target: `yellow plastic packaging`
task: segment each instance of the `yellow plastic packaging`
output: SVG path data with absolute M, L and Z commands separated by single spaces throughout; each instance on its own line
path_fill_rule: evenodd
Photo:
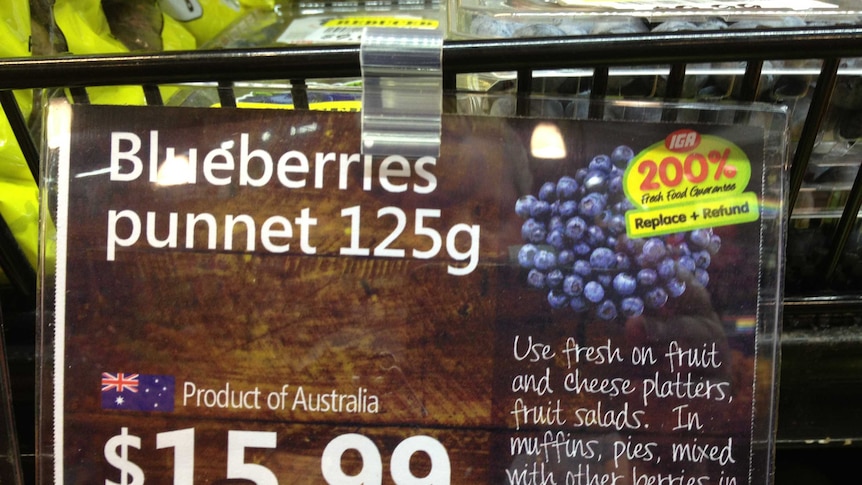
M 53 11 L 56 24 L 65 37 L 70 53 L 79 55 L 96 54 L 127 53 L 131 50 L 114 36 L 100 0 L 56 0 Z M 87 89 L 91 104 L 145 105 L 146 101 L 142 88 L 138 86 L 121 86 L 117 87 L 96 87 Z M 197 45 L 193 36 L 180 25 L 162 13 L 164 22 L 161 34 L 161 47 L 165 50 L 194 50 Z M 165 100 L 174 93 L 176 88 L 170 87 L 161 87 L 162 95 Z
M 275 0 L 158 0 L 161 7 L 167 16 L 178 22 L 194 35 L 197 41 L 198 45 L 202 45 L 212 39 L 232 23 L 238 19 L 250 9 L 274 9 Z
M 38 251 L 38 189 L 9 123 L 4 114 L 0 119 L 0 212 L 29 262 L 35 267 Z M 29 57 L 30 20 L 29 0 L 8 0 L 8 8 L 0 25 L 0 57 Z M 33 99 L 31 91 L 16 91 L 14 95 L 25 118 L 32 112 Z M 8 284 L 7 277 L 0 272 L 0 283 Z

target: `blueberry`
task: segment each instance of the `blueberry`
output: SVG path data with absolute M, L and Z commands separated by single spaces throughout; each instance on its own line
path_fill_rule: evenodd
M 618 273 L 613 280 L 613 287 L 619 296 L 627 296 L 631 295 L 635 292 L 637 285 L 637 281 L 635 277 L 627 273 Z
M 512 37 L 559 37 L 567 35 L 562 29 L 550 24 L 539 23 L 537 24 L 530 24 L 519 28 L 512 33 Z
M 623 184 L 621 176 L 614 176 L 609 179 L 608 185 L 608 192 L 612 195 L 618 195 L 623 193 Z
M 609 224 L 611 219 L 614 215 L 613 211 L 607 208 L 602 211 L 599 215 L 594 218 L 594 223 L 601 228 L 606 228 Z
M 652 288 L 656 284 L 658 280 L 658 276 L 657 272 L 653 269 L 645 268 L 640 270 L 637 274 L 636 279 L 639 285 L 644 288 Z
M 711 229 L 696 229 L 691 232 L 689 238 L 693 245 L 698 248 L 707 248 L 710 244 L 713 235 Z
M 630 146 L 624 145 L 620 145 L 615 148 L 611 153 L 610 158 L 614 166 L 621 168 L 626 168 L 630 161 L 635 156 L 634 152 Z
M 696 268 L 696 263 L 693 257 L 689 256 L 680 256 L 677 262 L 678 269 L 685 271 L 689 273 L 693 273 Z
M 709 282 L 709 274 L 705 269 L 701 268 L 696 268 L 694 275 L 695 279 L 701 286 L 706 287 Z
M 590 225 L 587 230 L 587 236 L 586 240 L 591 246 L 595 247 L 600 246 L 606 243 L 606 238 L 605 234 L 603 230 L 600 226 L 594 225 Z
M 559 209 L 560 201 L 558 200 L 554 200 L 549 202 L 550 210 L 550 216 L 553 217 L 560 217 L 559 214 Z
M 549 271 L 556 266 L 556 257 L 554 253 L 548 250 L 540 249 L 537 253 L 534 259 L 534 264 L 535 268 L 541 271 Z
M 594 24 L 590 34 L 601 34 L 640 33 L 647 32 L 648 28 L 642 20 L 631 17 L 626 21 L 614 21 L 598 22 Z
M 623 315 L 630 318 L 632 317 L 636 317 L 642 314 L 644 309 L 644 302 L 638 297 L 628 297 L 623 299 L 620 303 L 620 310 Z
M 612 269 L 615 266 L 616 260 L 615 254 L 610 248 L 600 247 L 592 251 L 589 261 L 592 268 L 598 271 L 604 271 Z
M 535 220 L 531 218 L 524 221 L 521 226 L 521 237 L 523 241 L 528 242 L 530 241 L 534 230 L 539 223 Z
M 672 247 L 672 253 L 678 256 L 691 255 L 692 252 L 687 242 L 683 242 L 676 244 Z
M 525 244 L 519 249 L 518 256 L 518 261 L 520 266 L 526 268 L 534 268 L 534 261 L 535 257 L 538 252 L 538 248 L 532 244 Z
M 670 296 L 676 298 L 680 296 L 685 292 L 686 288 L 685 282 L 677 278 L 672 278 L 667 282 L 665 286 L 669 295 Z
M 562 249 L 557 255 L 557 262 L 558 266 L 565 267 L 570 267 L 575 261 L 575 255 L 573 251 L 569 249 Z
M 588 165 L 588 169 L 592 171 L 600 171 L 609 174 L 613 165 L 609 156 L 604 154 L 599 154 L 592 158 Z
M 614 214 L 610 219 L 607 225 L 607 229 L 610 234 L 615 235 L 621 235 L 625 233 L 626 227 L 625 216 L 618 214 Z
M 585 168 L 579 168 L 575 173 L 575 179 L 579 184 L 583 184 L 584 181 L 588 172 L 589 171 Z
M 558 309 L 565 308 L 569 302 L 569 298 L 564 294 L 556 290 L 550 290 L 547 296 L 547 299 L 550 305 L 554 309 Z
M 665 258 L 660 261 L 656 267 L 656 270 L 660 279 L 664 280 L 668 280 L 676 276 L 677 272 L 676 264 L 674 260 L 670 258 Z
M 532 206 L 537 200 L 536 196 L 530 195 L 526 195 L 521 197 L 516 201 L 515 210 L 516 214 L 523 218 L 527 218 L 531 216 L 531 210 Z
M 596 280 L 601 284 L 603 288 L 608 289 L 612 289 L 613 279 L 613 275 L 606 273 L 601 273 L 596 275 Z
M 606 172 L 599 170 L 590 170 L 587 174 L 583 182 L 583 186 L 587 192 L 601 192 L 605 190 L 607 186 L 609 177 Z
M 531 287 L 540 289 L 545 288 L 546 284 L 546 274 L 534 268 L 528 273 L 527 280 L 528 283 Z
M 578 256 L 586 256 L 590 254 L 593 250 L 591 246 L 586 242 L 582 241 L 575 244 L 572 248 L 573 252 Z
M 633 239 L 629 238 L 626 234 L 621 234 L 618 238 L 618 249 L 630 255 L 636 255 L 640 253 L 643 245 L 643 239 Z
M 558 230 L 563 231 L 565 228 L 565 222 L 563 217 L 557 215 L 549 217 L 547 224 L 547 228 L 549 232 L 551 231 Z
M 580 240 L 583 236 L 587 229 L 587 224 L 582 218 L 578 217 L 571 217 L 566 223 L 565 235 L 574 241 Z
M 552 182 L 545 182 L 540 188 L 538 192 L 538 200 L 543 201 L 551 202 L 557 199 L 556 194 L 556 184 Z
M 565 277 L 562 283 L 562 291 L 568 295 L 573 296 L 579 296 L 583 294 L 584 288 L 584 283 L 582 278 L 578 275 L 574 274 L 570 274 Z
M 601 213 L 604 209 L 605 205 L 605 201 L 601 194 L 595 193 L 591 193 L 584 197 L 579 204 L 579 213 L 583 216 L 592 219 Z
M 697 25 L 699 30 L 720 30 L 728 28 L 728 24 L 721 19 L 715 18 L 710 18 Z
M 537 200 L 531 207 L 530 213 L 531 217 L 536 218 L 543 218 L 549 216 L 551 213 L 551 204 L 547 201 L 541 200 Z
M 721 246 L 721 238 L 717 235 L 713 234 L 710 238 L 709 245 L 708 243 L 707 250 L 711 253 L 709 254 L 715 255 L 719 250 Z
M 656 309 L 662 307 L 667 302 L 668 298 L 668 294 L 664 289 L 660 287 L 656 287 L 648 291 L 644 296 L 644 303 L 651 308 Z
M 596 312 L 596 316 L 601 319 L 606 321 L 610 321 L 615 319 L 618 314 L 616 306 L 611 300 L 603 300 L 597 307 Z
M 592 273 L 592 268 L 589 262 L 582 259 L 578 259 L 573 265 L 573 273 L 586 277 L 590 276 Z
M 567 176 L 563 176 L 558 181 L 556 185 L 557 195 L 559 199 L 566 200 L 571 200 L 576 196 L 579 186 L 578 182 L 573 177 Z
M 539 244 L 544 242 L 547 236 L 547 231 L 544 224 L 531 218 L 526 220 L 522 225 L 522 229 L 521 231 L 522 237 L 525 242 L 530 242 Z
M 567 35 L 571 36 L 586 35 L 589 33 L 589 25 L 584 23 L 572 22 L 566 22 L 558 25 L 559 28 L 564 31 Z
M 596 281 L 590 281 L 585 284 L 584 289 L 584 297 L 588 300 L 594 303 L 600 302 L 604 297 L 604 289 L 600 283 Z
M 578 211 L 578 205 L 577 201 L 573 200 L 563 200 L 559 205 L 558 211 L 560 216 L 564 218 L 569 218 L 577 215 Z
M 711 256 L 708 250 L 702 250 L 694 253 L 692 257 L 697 268 L 703 269 L 707 269 L 711 262 Z
M 616 260 L 615 267 L 618 270 L 623 271 L 627 271 L 631 269 L 631 260 L 626 254 L 619 252 L 615 253 Z
M 652 29 L 652 32 L 672 32 L 689 30 L 690 31 L 697 30 L 697 25 L 692 22 L 688 21 L 678 20 L 671 20 L 669 21 L 665 21 L 659 24 Z
M 646 262 L 653 264 L 657 263 L 665 257 L 667 253 L 664 241 L 658 238 L 649 238 L 644 244 L 642 248 L 642 253 Z
M 547 234 L 546 241 L 548 244 L 558 250 L 564 249 L 566 242 L 566 237 L 561 229 L 554 229 Z
M 702 268 L 697 268 L 694 272 L 694 280 L 701 286 L 705 286 L 709 284 L 709 272 Z
M 469 27 L 470 33 L 479 37 L 506 38 L 513 37 L 511 36 L 518 24 L 501 20 L 482 13 L 473 17 Z
M 562 270 L 556 268 L 547 273 L 546 278 L 546 285 L 551 288 L 559 288 L 564 280 L 565 276 Z

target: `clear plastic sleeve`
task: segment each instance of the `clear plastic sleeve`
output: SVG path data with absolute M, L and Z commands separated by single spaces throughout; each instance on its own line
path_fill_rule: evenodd
M 42 484 L 249 480 L 263 483 L 413 482 L 454 483 L 674 483 L 766 484 L 771 482 L 785 228 L 786 111 L 772 107 L 610 102 L 602 107 L 611 119 L 578 119 L 564 114 L 572 98 L 542 98 L 533 115 L 444 114 L 440 156 L 360 156 L 360 114 L 335 112 L 53 105 L 49 111 L 45 212 L 56 222 L 56 277 L 43 279 L 42 428 Z M 462 106 L 493 106 L 502 99 L 461 98 Z

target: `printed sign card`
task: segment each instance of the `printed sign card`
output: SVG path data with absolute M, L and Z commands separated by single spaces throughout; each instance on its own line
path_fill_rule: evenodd
M 776 266 L 782 223 L 782 142 L 762 126 L 780 125 L 781 113 L 751 110 L 758 123 L 734 124 L 553 120 L 445 115 L 440 157 L 360 156 L 359 114 L 271 110 L 80 106 L 61 104 L 51 108 L 52 219 L 57 221 L 57 258 L 50 326 L 54 333 L 53 378 L 43 384 L 54 427 L 42 430 L 51 445 L 46 483 L 141 485 L 145 483 L 627 485 L 740 485 L 767 481 L 773 419 L 775 351 L 768 343 L 778 323 Z

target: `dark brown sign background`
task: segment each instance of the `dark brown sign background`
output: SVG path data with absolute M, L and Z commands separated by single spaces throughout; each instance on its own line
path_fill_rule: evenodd
M 729 319 L 756 315 L 760 223 L 716 229 L 724 241 L 712 264 L 708 289 L 692 289 L 665 308 L 628 321 L 608 322 L 548 308 L 544 293 L 529 289 L 513 255 L 519 243 L 521 219 L 513 212 L 516 198 L 624 143 L 638 150 L 662 139 L 680 125 L 601 122 L 559 122 L 570 155 L 563 161 L 533 160 L 526 147 L 538 120 L 444 117 L 442 152 L 432 170 L 438 187 L 430 194 L 390 193 L 374 177 L 371 190 L 364 190 L 359 165 L 352 165 L 341 190 L 337 162 L 326 167 L 321 189 L 313 186 L 314 152 L 355 154 L 359 146 L 359 114 L 215 109 L 83 107 L 73 107 L 67 255 L 65 302 L 64 408 L 60 410 L 63 426 L 63 479 L 67 484 L 121 483 L 121 470 L 107 462 L 105 444 L 123 429 L 141 439 L 140 449 L 127 447 L 127 459 L 142 469 L 148 484 L 173 484 L 174 449 L 156 447 L 157 434 L 194 427 L 194 483 L 253 483 L 226 479 L 228 431 L 276 432 L 276 448 L 248 448 L 243 460 L 269 468 L 282 484 L 322 484 L 321 455 L 328 442 L 341 434 L 358 433 L 371 439 L 381 454 L 384 483 L 392 483 L 389 458 L 400 442 L 414 435 L 432 436 L 447 449 L 453 484 L 513 484 L 511 472 L 528 470 L 519 483 L 565 483 L 566 471 L 591 469 L 594 485 L 626 484 L 659 485 L 645 477 L 682 477 L 674 485 L 748 483 L 755 370 L 754 333 L 739 333 L 727 326 Z M 650 427 L 574 426 L 574 409 L 643 410 L 640 393 L 613 397 L 562 391 L 562 376 L 573 371 L 560 352 L 569 337 L 586 347 L 610 344 L 628 358 L 634 348 L 653 348 L 660 357 L 673 339 L 693 349 L 715 344 L 723 365 L 718 372 L 694 372 L 694 379 L 728 382 L 732 401 L 672 398 L 653 399 L 644 414 Z M 248 133 L 251 149 L 265 149 L 275 157 L 294 149 L 308 155 L 312 165 L 306 188 L 287 189 L 273 180 L 263 187 L 240 186 L 236 170 L 227 186 L 212 186 L 199 175 L 196 184 L 160 186 L 146 182 L 150 129 L 159 131 L 160 160 L 166 147 L 198 148 L 200 157 L 229 140 L 237 154 L 241 133 Z M 315 412 L 299 409 L 243 409 L 184 405 L 183 394 L 187 381 L 202 389 L 260 390 L 261 398 L 287 385 L 292 392 L 358 394 L 359 389 L 378 398 L 378 412 Z M 169 213 L 178 212 L 181 229 L 187 213 L 211 213 L 220 224 L 216 250 L 206 250 L 200 233 L 194 249 L 184 249 L 184 228 L 177 249 L 149 247 L 144 226 L 140 244 L 117 248 L 114 262 L 106 259 L 109 210 L 156 213 L 156 236 L 165 237 Z M 293 221 L 306 207 L 318 222 L 307 234 L 316 254 L 302 254 L 296 233 L 286 254 L 244 250 L 245 234 L 235 234 L 233 251 L 223 251 L 225 215 L 250 214 L 258 223 L 277 214 Z M 100 408 L 100 379 L 103 372 L 172 375 L 176 382 L 174 412 L 106 411 Z M 350 245 L 349 219 L 341 211 L 357 206 L 361 209 L 362 246 L 375 247 L 394 230 L 394 218 L 375 216 L 381 207 L 398 207 L 407 215 L 407 227 L 390 247 L 407 250 L 404 258 L 343 256 L 338 249 Z M 109 166 L 112 132 L 134 132 L 143 139 L 144 176 L 133 182 L 110 181 L 103 169 Z M 447 274 L 447 265 L 464 266 L 446 254 L 445 231 L 458 224 L 481 226 L 477 269 L 464 276 Z M 562 459 L 512 452 L 512 437 L 543 437 L 548 430 L 592 446 L 595 457 L 581 453 Z M 743 148 L 754 164 L 750 189 L 758 193 L 763 139 L 749 128 L 702 125 L 695 129 L 727 138 Z M 636 366 L 627 361 L 610 366 L 581 364 L 578 371 L 592 379 L 627 377 L 637 384 L 657 373 L 672 378 L 665 366 Z M 441 216 L 428 223 L 443 234 L 443 251 L 430 261 L 411 258 L 411 249 L 428 249 L 430 240 L 413 232 L 416 208 L 439 209 Z M 559 398 L 567 422 L 515 427 L 512 410 L 518 397 L 529 405 L 551 407 Z M 694 442 L 733 449 L 730 464 L 709 460 L 672 462 L 670 444 Z M 514 337 L 551 346 L 556 357 L 540 362 L 517 361 L 513 356 Z M 548 373 L 554 394 L 513 393 L 511 383 L 517 375 L 541 376 Z M 675 430 L 677 405 L 697 413 L 702 429 Z M 409 468 L 421 478 L 432 464 L 417 452 Z M 342 463 L 346 473 L 357 473 L 363 466 L 357 455 L 347 452 Z M 402 180 L 408 187 L 425 182 L 415 175 Z M 652 460 L 637 443 L 654 443 Z M 612 461 L 617 448 L 626 445 L 625 454 Z M 769 375 L 767 358 L 758 372 Z

